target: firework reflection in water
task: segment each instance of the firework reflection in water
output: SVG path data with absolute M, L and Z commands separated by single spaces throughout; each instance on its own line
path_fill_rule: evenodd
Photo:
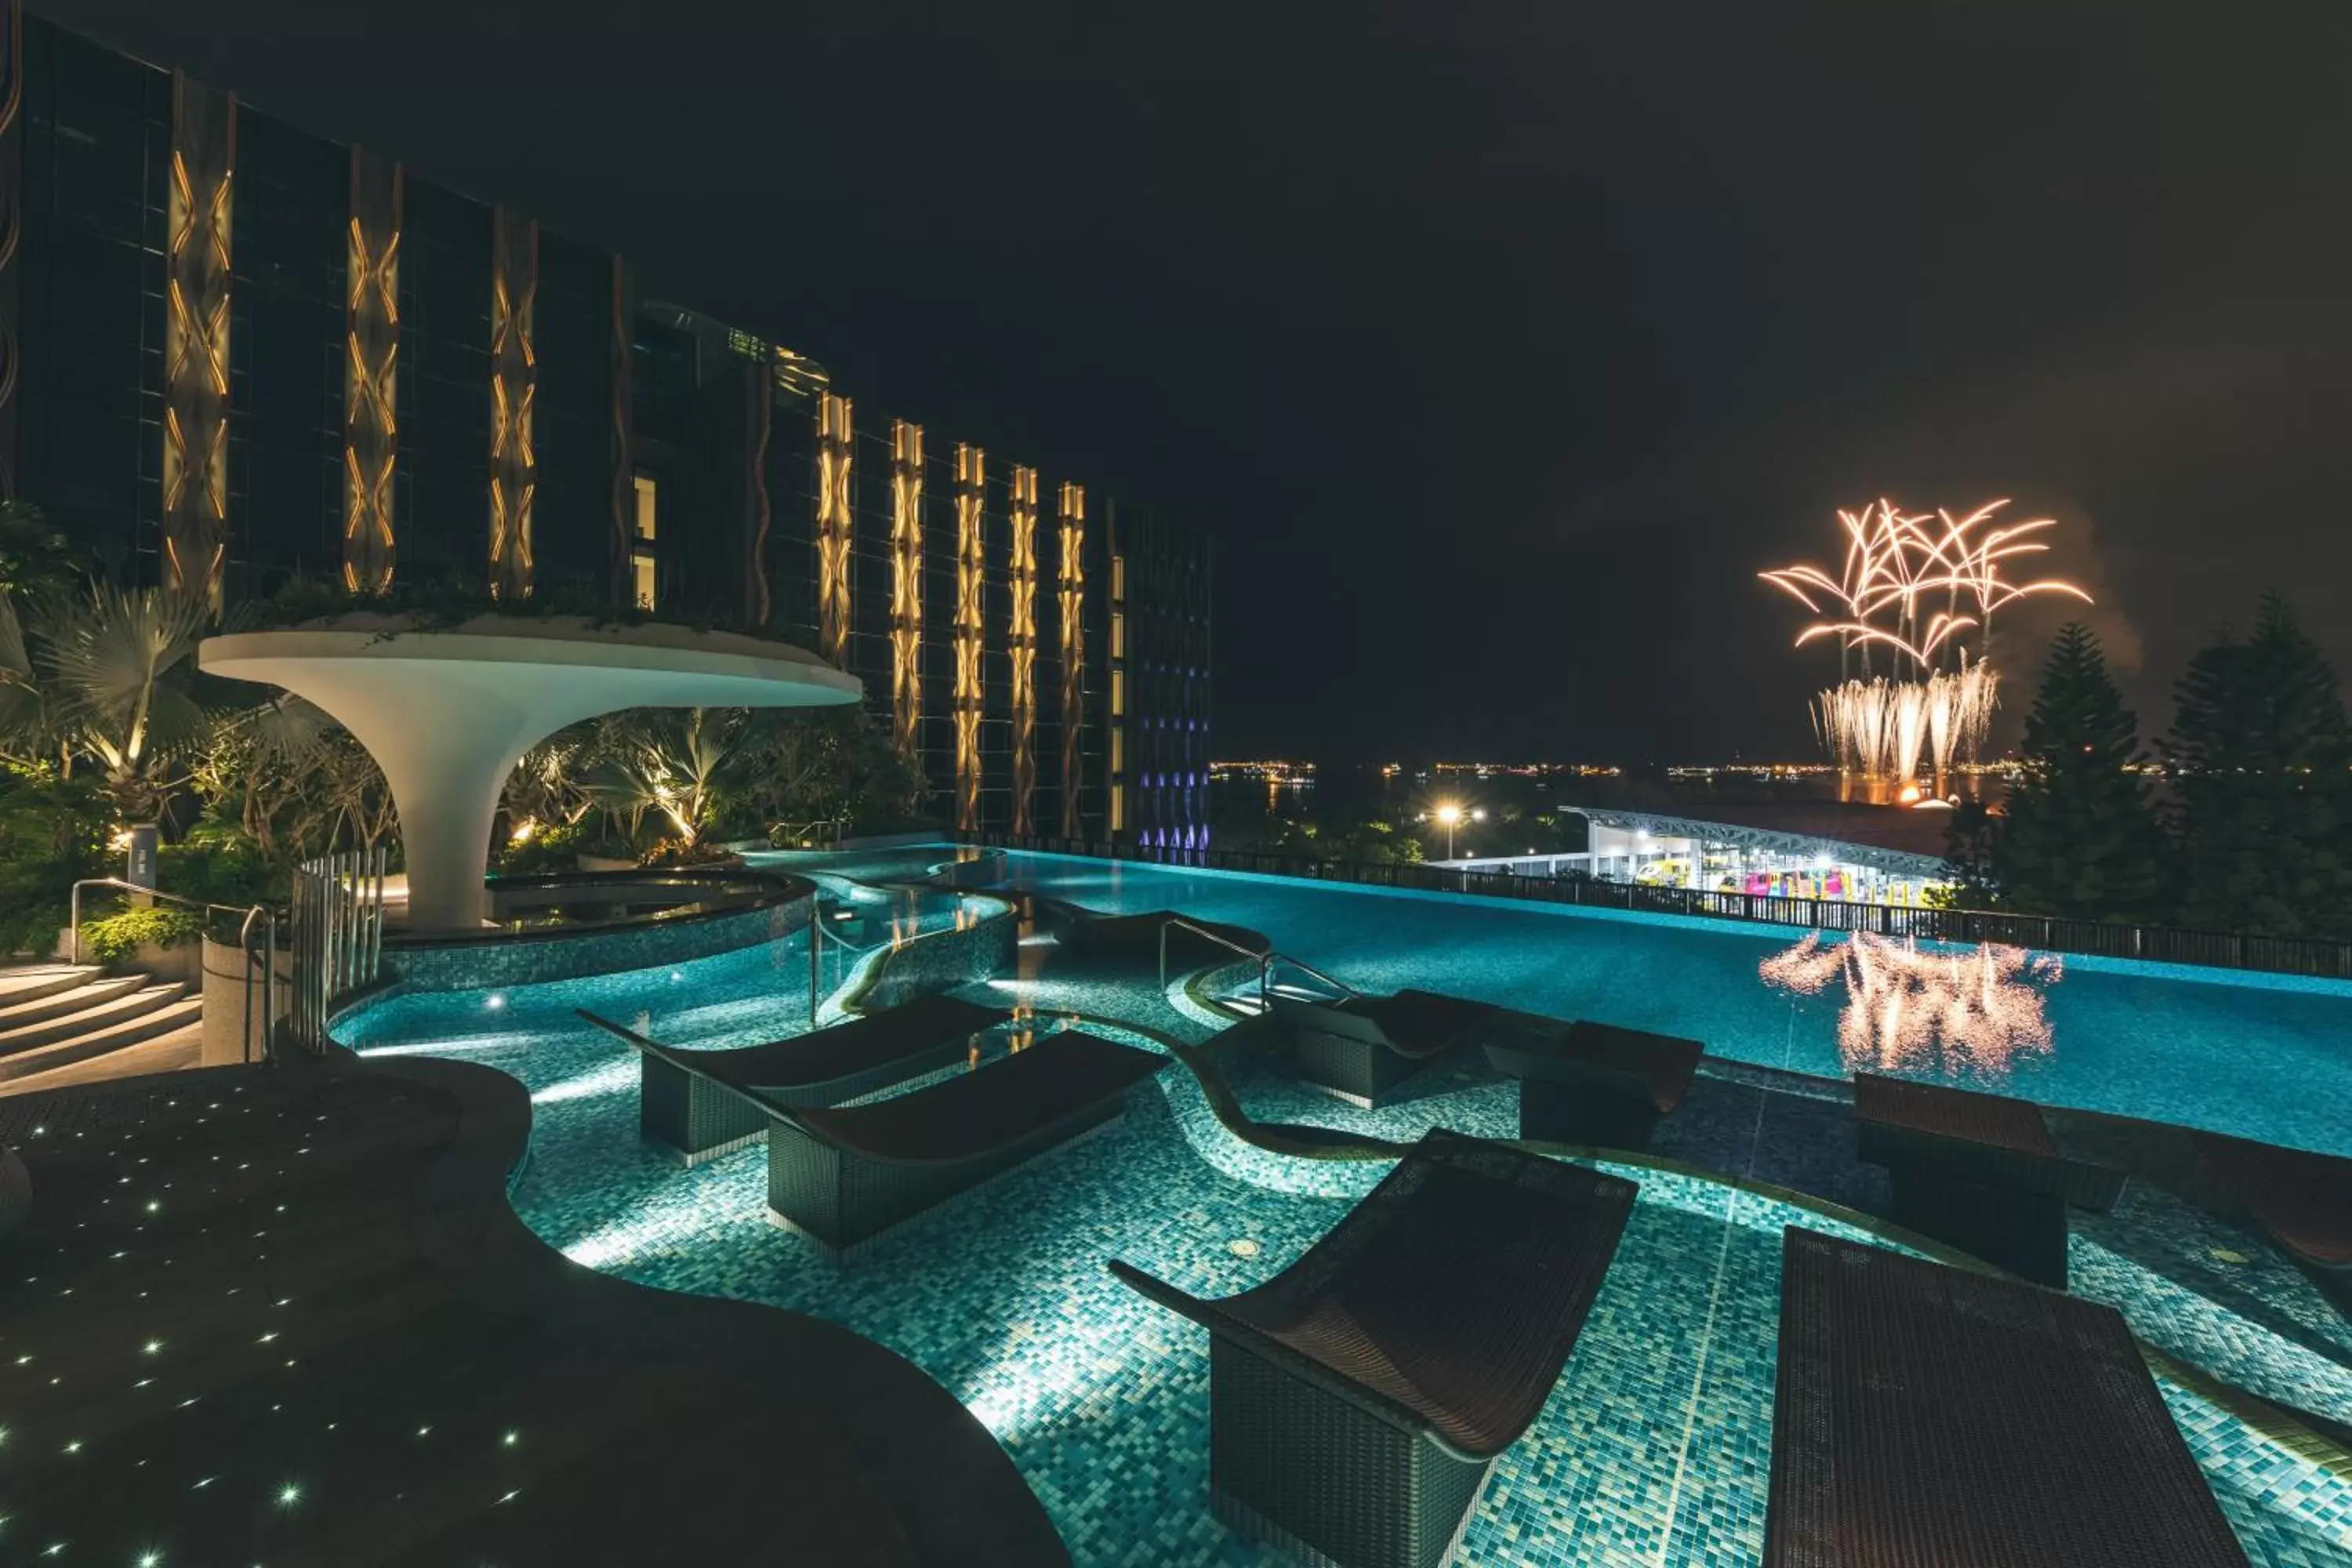
M 1838 1026 L 1841 1052 L 1847 1070 L 2005 1079 L 2020 1058 L 2046 1055 L 2054 1039 L 2044 1008 L 2044 991 L 2063 975 L 2059 957 L 1989 943 L 1963 952 L 1920 952 L 1915 944 L 1858 931 L 1843 943 L 1824 944 L 1818 932 L 1759 964 L 1764 983 L 1795 994 L 1814 995 L 1843 973 L 1849 994 Z

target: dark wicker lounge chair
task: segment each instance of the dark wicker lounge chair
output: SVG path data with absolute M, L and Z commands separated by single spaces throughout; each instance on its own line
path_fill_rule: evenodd
M 686 1052 L 696 1071 L 688 1071 L 641 1035 L 583 1009 L 580 1016 L 639 1049 L 641 1063 L 641 1130 L 647 1140 L 691 1166 L 758 1139 L 770 1124 L 770 1112 L 735 1090 L 755 1088 L 774 1102 L 794 1106 L 831 1106 L 907 1080 L 964 1058 L 972 1037 L 1012 1018 L 1010 1012 L 933 994 L 807 1034 L 740 1048 Z
M 2172 1419 L 2121 1316 L 2103 1305 L 1790 1227 L 1785 1235 L 1765 1568 L 1953 1568 L 1998 1563 L 2009 1568 L 2243 1568 L 2247 1561 Z
M 2352 1160 L 2201 1132 L 2196 1139 L 2200 1152 L 2251 1215 L 2348 1317 L 2352 1317 Z
M 1487 1041 L 1485 1053 L 1496 1070 L 1520 1079 L 1519 1134 L 1524 1138 L 1602 1148 L 1644 1149 L 1659 1118 L 1677 1108 L 1687 1091 L 1705 1047 L 1697 1041 L 1590 1022 L 1578 1022 L 1558 1037 L 1529 1034 Z
M 771 1220 L 808 1236 L 835 1256 L 845 1255 L 892 1226 L 1120 1118 L 1128 1092 L 1165 1067 L 1168 1058 L 1073 1030 L 1048 1036 L 999 1062 L 901 1096 L 855 1107 L 826 1110 L 777 1106 L 768 1131 L 769 1213 Z
M 1890 1171 L 1896 1222 L 2037 1283 L 2063 1290 L 2067 1282 L 2065 1205 L 2111 1209 L 2124 1185 L 2122 1173 L 2061 1155 L 2036 1105 L 2023 1100 L 1868 1074 L 1854 1079 L 1858 1154 Z
M 1297 1075 L 1309 1086 L 1361 1107 L 1377 1108 L 1411 1079 L 1448 1055 L 1491 1041 L 1524 1040 L 1530 1031 L 1565 1028 L 1563 1025 L 1483 1002 L 1409 988 L 1386 996 L 1352 996 L 1338 1001 L 1307 1001 L 1276 994 L 1272 1000 L 1274 1016 L 1291 1028 Z
M 1435 1568 L 1452 1554 L 1494 1460 L 1533 1423 L 1561 1373 L 1612 1257 L 1635 1195 L 1633 1183 L 1441 1130 L 1423 1137 L 1380 1185 L 1289 1269 L 1251 1291 L 1205 1301 L 1117 1260 L 1109 1266 L 1130 1287 L 1211 1330 L 1211 1500 L 1228 1526 L 1339 1568 Z

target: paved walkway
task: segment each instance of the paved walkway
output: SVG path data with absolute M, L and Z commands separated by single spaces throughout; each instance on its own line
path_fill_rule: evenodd
M 22 1152 L 35 1193 L 29 1224 L 0 1246 L 0 1548 L 9 1560 L 167 1564 L 551 1564 L 768 1561 L 849 1565 L 1066 1563 L 1043 1512 L 987 1432 L 929 1377 L 868 1341 L 797 1313 L 643 1289 L 569 1264 L 522 1228 L 507 1203 L 504 1181 L 523 1149 L 530 1106 L 512 1079 L 457 1062 L 397 1062 L 204 1070 L 0 1101 L 0 1139 Z

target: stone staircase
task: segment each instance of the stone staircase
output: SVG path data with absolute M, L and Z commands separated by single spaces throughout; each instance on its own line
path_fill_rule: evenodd
M 181 982 L 161 982 L 142 974 L 115 975 L 95 966 L 49 963 L 0 968 L 0 1094 L 28 1091 L 95 1078 L 164 1070 L 194 1063 L 202 1052 L 202 998 Z

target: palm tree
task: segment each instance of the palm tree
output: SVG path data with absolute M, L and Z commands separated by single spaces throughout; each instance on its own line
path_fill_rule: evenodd
M 203 603 L 150 588 L 132 592 L 100 584 L 83 596 L 58 593 L 34 601 L 32 658 L 12 612 L 0 633 L 0 685 L 40 696 L 45 723 L 62 744 L 66 756 L 89 755 L 103 768 L 105 789 L 125 823 L 152 821 L 172 791 L 184 782 L 168 769 L 201 740 L 205 714 L 190 689 L 194 651 L 209 619 Z

